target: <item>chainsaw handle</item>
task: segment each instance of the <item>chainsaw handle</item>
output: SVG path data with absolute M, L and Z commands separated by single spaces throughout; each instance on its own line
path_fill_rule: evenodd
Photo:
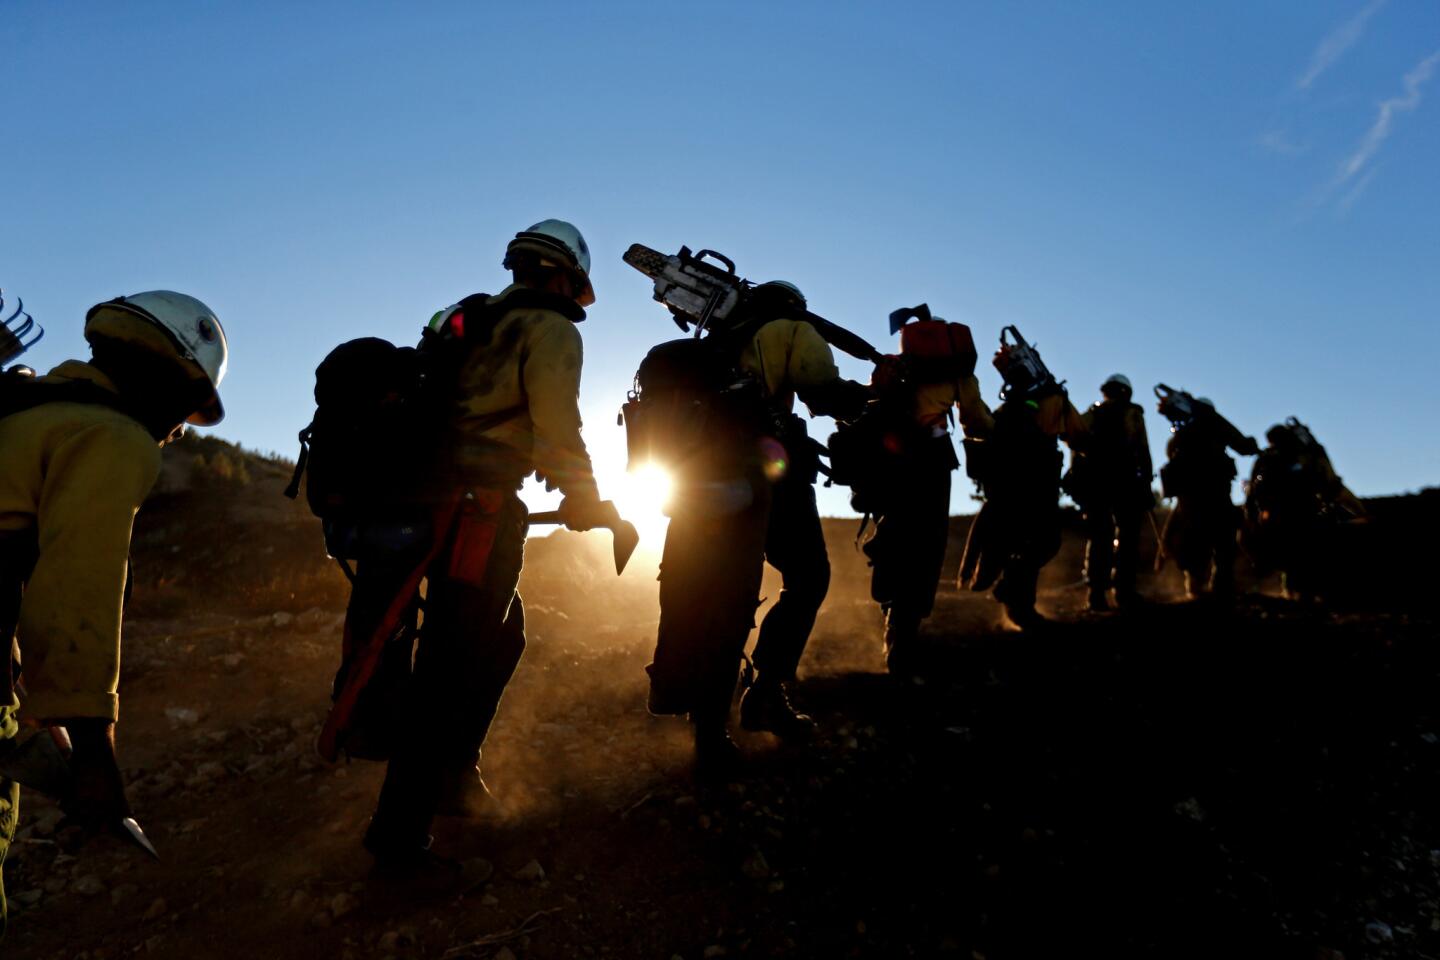
M 697 261 L 703 261 L 708 257 L 723 263 L 727 269 L 727 273 L 733 276 L 736 274 L 736 266 L 733 260 L 713 250 L 707 249 L 702 249 L 693 255 L 693 259 Z

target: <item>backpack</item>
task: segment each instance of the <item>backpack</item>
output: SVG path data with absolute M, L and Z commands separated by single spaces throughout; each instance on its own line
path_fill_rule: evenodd
M 763 387 L 756 378 L 739 370 L 727 341 L 712 337 L 701 339 L 686 338 L 663 343 L 650 350 L 640 365 L 626 403 L 621 407 L 620 422 L 625 426 L 630 470 L 654 462 L 688 481 L 728 479 L 744 475 L 755 460 L 759 438 L 778 433 Z
M 900 354 L 877 367 L 878 400 L 869 403 L 861 416 L 850 422 L 839 422 L 828 442 L 830 457 L 830 482 L 851 487 L 851 508 L 863 514 L 883 515 L 886 503 L 904 490 L 906 476 L 917 468 L 941 464 L 951 471 L 959 465 L 949 440 L 939 443 L 932 430 L 914 417 L 916 387 L 960 381 L 973 375 L 978 356 L 969 327 L 965 325 L 932 318 L 926 305 L 892 312 L 891 329 L 900 334 Z
M 488 345 L 498 320 L 515 308 L 553 309 L 576 321 L 585 315 L 571 300 L 539 291 L 518 289 L 497 303 L 485 294 L 474 294 L 435 316 L 416 347 L 401 347 L 379 338 L 360 338 L 338 345 L 316 368 L 314 419 L 299 433 L 301 449 L 286 497 L 297 499 L 303 476 L 308 507 L 322 522 L 328 553 L 343 562 L 418 548 L 428 542 L 430 505 L 452 478 L 445 440 L 453 424 L 459 373 L 472 352 Z M 481 431 L 508 421 L 525 411 L 518 406 L 482 418 Z
M 970 328 L 963 324 L 936 319 L 922 319 L 907 323 L 900 329 L 900 355 L 906 380 L 917 385 L 959 381 L 973 375 L 978 357 Z

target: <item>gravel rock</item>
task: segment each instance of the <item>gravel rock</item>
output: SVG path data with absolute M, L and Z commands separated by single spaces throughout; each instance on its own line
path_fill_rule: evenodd
M 133 896 L 139 892 L 139 888 L 136 884 L 130 883 L 124 883 L 118 885 L 111 890 L 111 900 L 113 905 L 118 905 Z
M 199 720 L 199 713 L 193 709 L 181 707 L 169 707 L 164 710 L 164 715 L 174 728 L 195 726 Z
M 143 920 L 150 921 L 155 920 L 166 914 L 168 910 L 167 902 L 162 898 L 156 898 L 145 911 L 142 916 Z
M 741 863 L 741 871 L 748 878 L 755 880 L 761 880 L 769 878 L 771 874 L 771 869 L 766 859 L 761 851 L 755 850 Z
M 543 868 L 537 860 L 532 860 L 514 872 L 513 877 L 518 880 L 530 882 L 537 882 L 545 879 L 546 874 Z
M 355 911 L 359 906 L 359 899 L 349 893 L 338 893 L 329 902 L 329 909 L 334 918 L 339 919 Z
M 1374 921 L 1365 926 L 1365 937 L 1372 944 L 1388 943 L 1394 940 L 1394 934 L 1392 928 L 1384 922 Z
M 98 876 L 91 874 L 80 877 L 69 888 L 79 894 L 86 897 L 92 897 L 100 894 L 106 889 L 104 883 Z
M 1204 821 L 1207 815 L 1205 810 L 1195 798 L 1191 797 L 1175 805 L 1174 809 L 1177 814 L 1198 822 Z
M 44 895 L 43 890 L 31 888 L 8 896 L 8 899 L 13 902 L 25 907 L 30 907 L 39 903 Z
M 276 628 L 284 628 L 289 626 L 293 623 L 295 619 L 294 615 L 284 611 L 280 611 L 273 614 L 271 618 L 271 624 Z
M 39 837 L 49 837 L 53 835 L 59 823 L 63 818 L 63 812 L 57 808 L 53 808 L 41 814 L 36 820 L 33 825 L 34 834 Z

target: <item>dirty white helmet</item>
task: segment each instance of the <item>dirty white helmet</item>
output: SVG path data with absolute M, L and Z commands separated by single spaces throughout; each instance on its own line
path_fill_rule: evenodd
M 89 340 L 93 334 L 104 335 L 104 324 L 95 322 L 98 314 L 103 317 L 111 311 L 134 315 L 159 328 L 180 357 L 195 364 L 211 384 L 212 394 L 204 406 L 188 418 L 189 423 L 204 426 L 214 425 L 224 418 L 224 410 L 218 394 L 218 388 L 226 373 L 228 362 L 228 342 L 217 316 L 205 303 L 188 295 L 172 291 L 156 290 L 116 298 L 94 306 L 86 314 L 86 335 Z
M 1197 403 L 1214 410 L 1215 406 L 1214 402 L 1210 398 L 1204 397 L 1197 397 L 1196 400 Z
M 594 302 L 594 292 L 590 283 L 591 255 L 584 237 L 574 225 L 566 221 L 547 218 L 516 234 L 507 247 L 504 265 L 508 270 L 513 267 L 512 254 L 518 252 L 534 253 L 544 260 L 556 261 L 578 273 L 583 280 L 584 288 L 576 297 L 581 306 L 587 306 Z
M 1122 387 L 1133 394 L 1133 386 L 1128 377 L 1120 373 L 1115 373 L 1110 376 L 1101 384 L 1100 388 L 1103 392 L 1107 386 L 1117 385 Z

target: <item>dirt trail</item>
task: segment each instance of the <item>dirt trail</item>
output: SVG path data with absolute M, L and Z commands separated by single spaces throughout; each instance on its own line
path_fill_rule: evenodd
M 654 634 L 653 560 L 618 582 L 602 576 L 608 548 L 601 537 L 560 536 L 531 544 L 524 584 L 531 644 L 486 748 L 485 775 L 509 807 L 505 820 L 482 828 L 441 822 L 436 848 L 494 861 L 494 879 L 462 899 L 421 905 L 386 904 L 367 891 L 361 837 L 382 773 L 374 763 L 325 768 L 311 753 L 335 663 L 343 581 L 314 560 L 314 528 L 298 512 L 271 515 L 271 528 L 234 530 L 229 549 L 196 561 L 215 535 L 179 523 L 190 507 L 181 500 L 159 505 L 139 535 L 142 578 L 127 632 L 120 744 L 137 811 L 166 859 L 156 865 L 105 839 L 82 847 L 55 831 L 56 810 L 27 792 L 20 839 L 5 870 L 15 914 L 0 956 L 20 958 L 316 958 L 858 956 L 1440 957 L 1440 717 L 1440 652 L 1433 615 L 1372 612 L 1337 615 L 1253 596 L 1232 613 L 1168 602 L 1131 616 L 1082 615 L 1075 541 L 1048 572 L 1043 605 L 1063 621 L 1039 638 L 1004 632 L 991 601 L 947 589 L 927 630 L 927 683 L 900 685 L 881 673 L 876 620 L 847 522 L 832 526 L 835 584 L 803 667 L 797 698 L 820 720 L 821 735 L 809 749 L 786 749 L 767 736 L 743 737 L 750 772 L 728 788 L 700 788 L 689 778 L 687 729 L 644 714 L 644 666 Z M 261 543 L 273 548 L 259 571 L 245 563 Z M 1146 584 L 1161 596 L 1174 582 Z

